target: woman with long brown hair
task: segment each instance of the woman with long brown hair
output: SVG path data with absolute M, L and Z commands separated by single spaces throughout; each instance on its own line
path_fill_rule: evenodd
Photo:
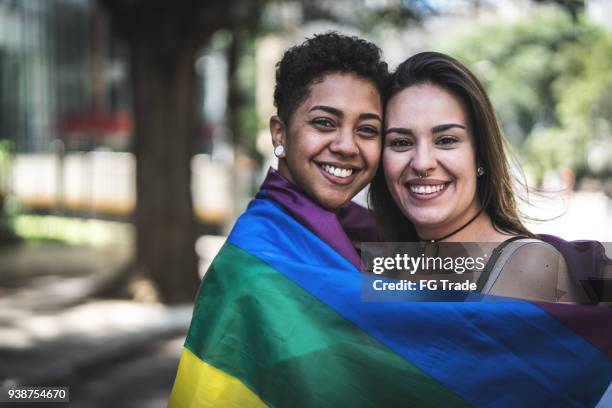
M 580 289 L 569 278 L 565 260 L 553 246 L 540 240 L 524 226 L 518 211 L 509 162 L 509 146 L 503 135 L 486 92 L 474 74 L 458 61 L 442 53 L 424 52 L 410 57 L 396 69 L 387 96 L 382 164 L 371 186 L 370 201 L 388 241 L 423 241 L 435 244 L 442 242 L 484 242 L 495 248 L 479 281 L 479 289 L 484 292 L 522 298 L 555 301 L 574 301 L 582 299 Z

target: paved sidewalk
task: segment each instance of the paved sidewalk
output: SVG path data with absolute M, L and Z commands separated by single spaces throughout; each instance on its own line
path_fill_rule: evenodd
M 169 307 L 155 303 L 141 303 L 124 300 L 95 299 L 87 296 L 99 281 L 114 273 L 129 260 L 129 250 L 122 247 L 91 248 L 54 245 L 20 247 L 0 250 L 0 372 L 0 388 L 18 385 L 45 386 L 70 386 L 71 402 L 68 406 L 89 407 L 164 407 L 172 384 L 185 334 L 191 318 L 192 305 Z

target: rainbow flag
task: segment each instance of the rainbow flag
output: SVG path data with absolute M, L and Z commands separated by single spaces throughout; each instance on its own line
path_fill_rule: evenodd
M 612 381 L 611 341 L 612 311 L 602 308 L 522 302 L 361 302 L 361 275 L 356 267 L 323 239 L 299 222 L 274 200 L 261 193 L 240 218 L 202 282 L 169 404 L 171 408 L 190 407 L 469 407 L 595 407 Z M 571 327 L 571 321 L 588 321 L 588 327 Z

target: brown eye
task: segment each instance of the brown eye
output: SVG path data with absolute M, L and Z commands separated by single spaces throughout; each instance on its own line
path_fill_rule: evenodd
M 387 146 L 391 148 L 392 150 L 397 151 L 404 151 L 409 149 L 413 146 L 413 142 L 409 139 L 405 138 L 397 138 L 388 142 Z
M 358 129 L 358 133 L 359 133 L 367 137 L 371 137 L 378 136 L 380 132 L 379 131 L 378 129 L 372 126 L 363 126 Z
M 444 146 L 451 146 L 459 141 L 456 137 L 450 136 L 441 136 L 436 140 L 436 144 Z
M 327 118 L 314 118 L 310 123 L 315 126 L 320 128 L 327 129 L 332 129 L 336 126 L 335 125 L 332 121 Z

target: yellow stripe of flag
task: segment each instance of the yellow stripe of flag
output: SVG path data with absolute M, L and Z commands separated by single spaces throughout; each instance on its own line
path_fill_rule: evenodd
M 254 407 L 266 407 L 259 397 L 248 388 L 238 379 L 216 368 L 201 360 L 188 349 L 184 348 L 180 360 L 177 375 L 168 404 L 169 408 L 223 407 L 249 408 Z

